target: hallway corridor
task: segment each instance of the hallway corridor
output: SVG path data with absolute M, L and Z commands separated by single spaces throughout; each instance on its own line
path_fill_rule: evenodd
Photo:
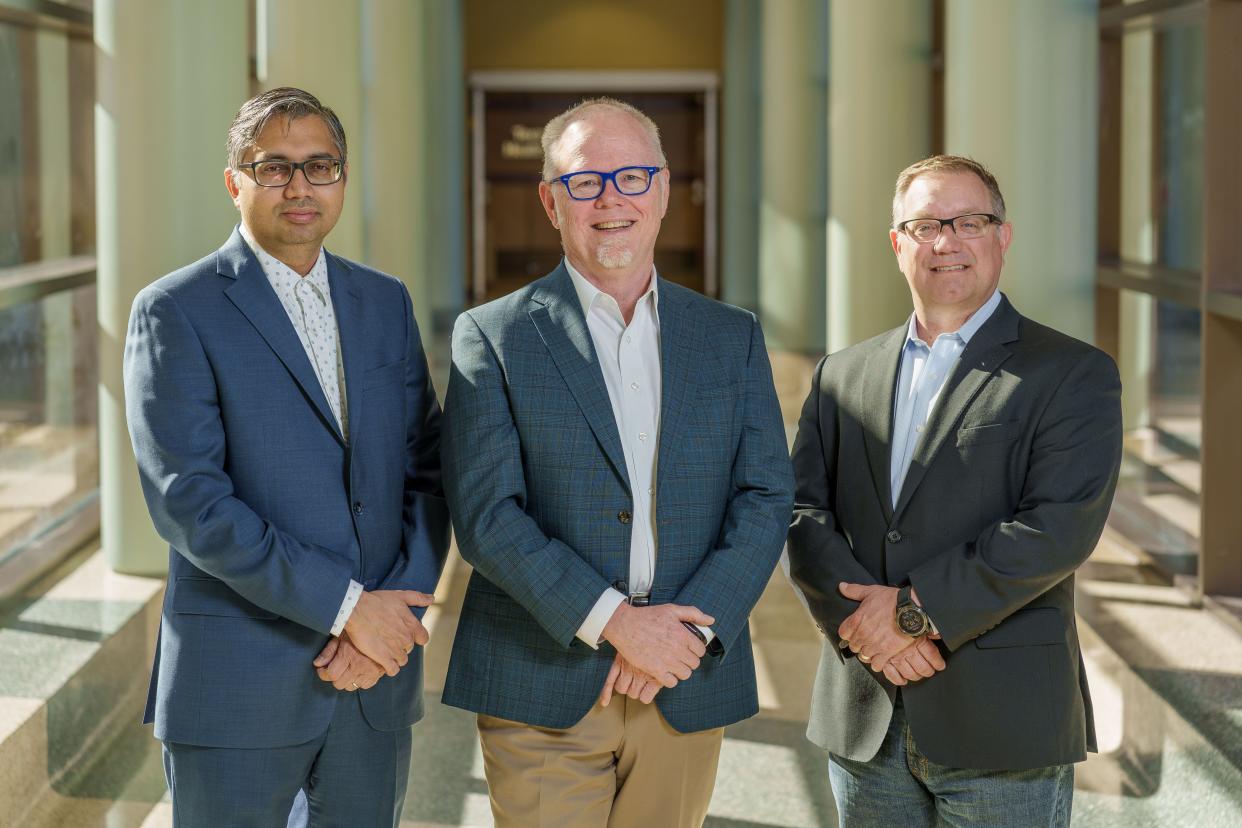
M 1111 528 L 1079 580 L 1080 631 L 1089 668 L 1102 751 L 1078 768 L 1074 826 L 1234 826 L 1242 824 L 1242 633 L 1203 609 L 1192 608 L 1178 588 L 1156 584 Z M 805 721 L 820 648 L 818 634 L 779 569 L 752 617 L 762 713 L 727 730 L 708 826 L 715 828 L 812 828 L 836 824 L 825 755 L 804 739 Z M 472 715 L 437 704 L 469 568 L 454 552 L 427 622 L 433 637 L 427 649 L 427 717 L 417 728 L 403 828 L 492 825 Z M 138 724 L 140 694 L 131 691 L 115 738 L 52 781 L 52 791 L 20 828 L 163 828 L 172 824 L 155 740 Z M 62 618 L 55 627 L 35 623 L 39 610 L 72 580 L 102 584 L 106 594 L 86 615 L 105 618 L 111 605 L 143 600 L 155 592 L 152 582 L 89 569 L 97 555 L 15 616 L 0 619 L 0 663 L 11 665 L 20 657 L 21 636 L 65 637 L 74 624 Z M 775 354 L 776 378 L 790 433 L 814 363 L 806 358 Z M 101 704 L 85 684 L 48 702 L 64 723 Z M 5 718 L 15 715 L 18 677 L 0 670 L 0 737 L 9 733 Z M 43 660 L 67 651 L 50 645 L 39 651 Z M 129 686 L 145 686 L 145 677 L 129 676 Z M 9 819 L 0 807 L 0 826 L 19 825 Z M 0 795 L 7 771 L 0 767 Z

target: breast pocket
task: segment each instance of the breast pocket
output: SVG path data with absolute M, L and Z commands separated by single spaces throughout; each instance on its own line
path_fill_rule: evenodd
M 1021 429 L 1021 421 L 1017 420 L 1003 422 L 980 424 L 966 426 L 958 430 L 956 443 L 959 447 L 983 445 L 993 443 L 1003 443 L 1013 441 L 1019 436 Z
M 361 386 L 364 391 L 371 391 L 388 388 L 399 388 L 403 385 L 405 373 L 405 359 L 364 371 Z

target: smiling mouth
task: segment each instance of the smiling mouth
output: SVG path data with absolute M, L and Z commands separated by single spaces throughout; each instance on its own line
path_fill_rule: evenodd
M 955 264 L 957 265 L 934 266 L 930 269 L 934 272 L 942 273 L 947 272 L 958 272 L 966 269 L 968 265 L 960 264 Z
M 616 221 L 609 221 L 593 224 L 592 227 L 597 230 L 608 231 L 627 229 L 635 223 L 629 220 L 618 220 Z

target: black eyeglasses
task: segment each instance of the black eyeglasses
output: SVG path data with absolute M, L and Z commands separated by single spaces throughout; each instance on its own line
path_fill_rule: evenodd
M 338 182 L 343 174 L 343 160 L 335 158 L 313 158 L 302 162 L 294 162 L 287 160 L 267 160 L 238 165 L 238 168 L 250 170 L 252 176 L 258 186 L 269 187 L 283 187 L 289 185 L 296 170 L 302 170 L 307 182 L 316 186 L 325 186 Z
M 912 239 L 920 244 L 933 243 L 938 239 L 946 226 L 951 226 L 959 239 L 972 239 L 982 237 L 990 225 L 1004 223 L 1001 218 L 992 214 L 968 214 L 948 219 L 921 218 L 904 221 L 896 225 L 897 231 L 903 231 Z
M 584 170 L 563 175 L 546 183 L 561 182 L 572 199 L 582 201 L 598 198 L 603 192 L 607 182 L 611 180 L 619 193 L 630 196 L 642 195 L 650 189 L 654 176 L 663 168 L 655 166 L 627 166 L 608 172 Z

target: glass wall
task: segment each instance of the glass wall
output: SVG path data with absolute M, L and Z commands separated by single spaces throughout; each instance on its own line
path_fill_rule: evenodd
M 1164 16 L 1132 16 L 1124 26 L 1102 30 L 1101 49 L 1101 305 L 1099 341 L 1113 345 L 1122 376 L 1126 453 L 1110 525 L 1141 562 L 1152 565 L 1167 579 L 1193 584 L 1198 577 L 1201 541 L 1203 395 L 1202 370 L 1206 62 L 1205 21 L 1188 3 Z
M 94 146 L 93 141 L 94 56 L 89 27 L 69 9 L 70 20 L 61 21 L 10 11 L 0 17 L 0 566 L 41 545 L 41 541 L 92 507 L 98 488 L 96 319 L 93 257 L 95 242 Z

